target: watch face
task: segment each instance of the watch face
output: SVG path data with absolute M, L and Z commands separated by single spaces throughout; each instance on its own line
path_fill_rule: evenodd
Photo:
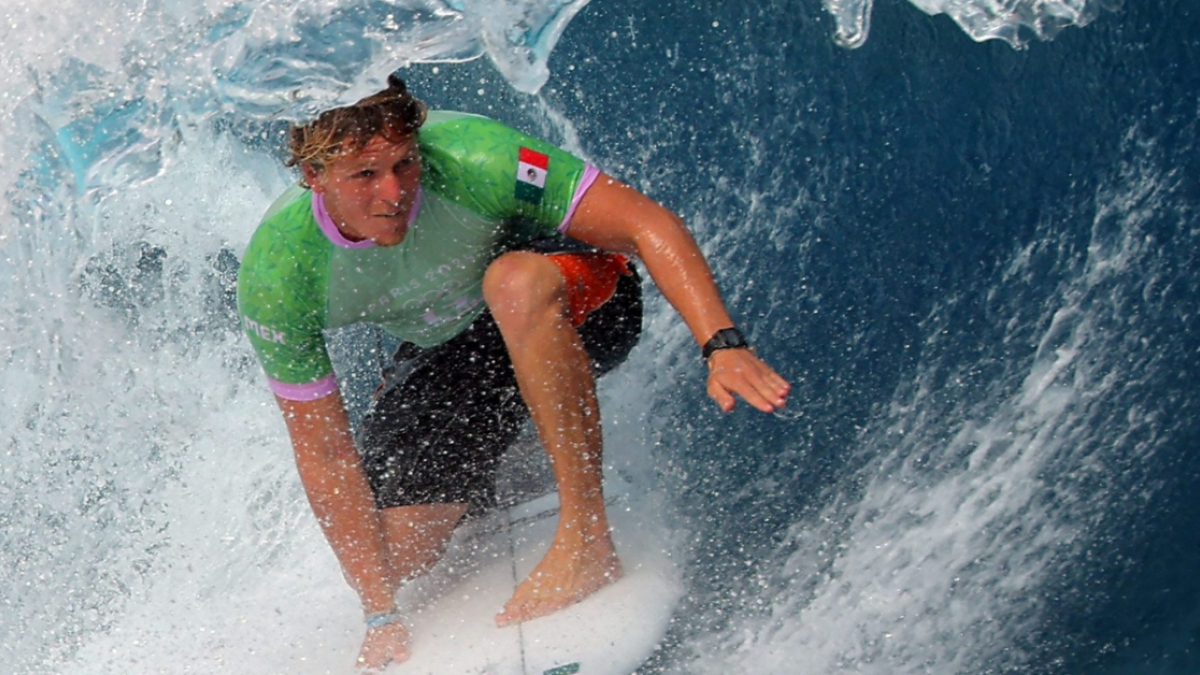
M 748 345 L 742 333 L 736 328 L 725 328 L 717 331 L 704 347 L 701 353 L 705 359 L 715 351 L 725 349 L 747 348 Z
M 728 348 L 741 347 L 746 345 L 744 337 L 737 329 L 731 328 L 718 331 L 715 337 L 722 347 Z

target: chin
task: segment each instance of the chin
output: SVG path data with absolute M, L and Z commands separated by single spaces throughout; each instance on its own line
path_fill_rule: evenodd
M 404 239 L 406 235 L 406 231 L 401 233 L 384 235 L 373 239 L 374 243 L 378 246 L 387 247 L 399 245 Z

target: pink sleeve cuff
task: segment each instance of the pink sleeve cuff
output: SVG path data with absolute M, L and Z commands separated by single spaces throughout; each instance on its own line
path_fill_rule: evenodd
M 269 386 L 274 393 L 281 398 L 294 401 L 310 401 L 319 399 L 338 391 L 338 385 L 335 374 L 331 374 L 315 382 L 303 384 L 291 384 L 280 382 L 268 377 Z
M 561 234 L 565 234 L 576 210 L 584 195 L 593 184 L 600 174 L 600 170 L 591 163 L 586 164 L 584 173 L 575 191 L 569 208 L 562 222 L 556 230 Z

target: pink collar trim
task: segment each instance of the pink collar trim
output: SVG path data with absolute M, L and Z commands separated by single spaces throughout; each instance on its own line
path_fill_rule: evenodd
M 312 212 L 321 230 L 332 243 L 339 247 L 349 249 L 363 249 L 373 247 L 377 245 L 371 240 L 354 241 L 347 239 L 333 221 L 328 212 L 322 195 L 312 191 L 311 202 Z M 410 228 L 415 221 L 421 206 L 423 191 L 419 186 L 417 194 L 408 216 L 408 221 Z

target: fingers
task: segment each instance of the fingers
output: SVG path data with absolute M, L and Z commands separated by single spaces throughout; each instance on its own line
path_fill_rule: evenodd
M 735 404 L 735 395 L 740 397 L 753 407 L 763 412 L 773 412 L 785 405 L 790 386 L 786 381 L 751 351 L 746 349 L 727 349 L 714 352 L 708 360 L 710 371 L 708 383 L 708 394 L 724 412 L 730 412 Z
M 720 409 L 724 412 L 730 412 L 735 406 L 735 399 L 733 395 L 719 383 L 717 379 L 710 374 L 708 385 L 708 394 L 717 404 Z

